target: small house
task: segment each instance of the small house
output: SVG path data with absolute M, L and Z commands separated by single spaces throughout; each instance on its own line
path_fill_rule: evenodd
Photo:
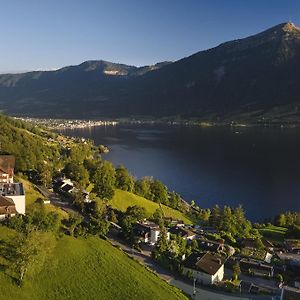
M 206 252 L 207 253 L 193 253 L 185 260 L 184 265 L 184 274 L 189 275 L 196 279 L 198 283 L 207 285 L 210 284 L 214 284 L 223 280 L 224 274 L 224 268 L 225 258 L 218 254 Z
M 138 222 L 134 225 L 133 230 L 133 234 L 134 232 L 135 237 L 137 237 L 140 242 L 147 243 L 154 245 L 158 240 L 160 232 L 160 229 L 158 225 L 152 222 Z
M 281 291 L 281 295 L 280 300 L 299 300 L 300 298 L 300 289 L 288 286 L 284 286 Z
M 0 183 L 13 183 L 14 171 L 15 161 L 15 157 L 11 155 L 0 155 Z
M 273 277 L 274 273 L 274 269 L 272 265 L 266 264 L 266 263 L 251 259 L 247 258 L 244 258 L 240 260 L 240 267 L 242 271 L 242 272 L 247 273 L 251 272 L 252 273 L 259 276 L 264 276 Z
M 0 195 L 0 219 L 2 219 L 10 217 L 15 216 L 17 213 L 14 201 L 11 199 L 7 197 Z
M 209 240 L 201 239 L 196 240 L 198 241 L 199 248 L 204 251 L 219 252 L 223 251 L 224 249 L 224 243 L 225 242 L 221 241 L 220 242 L 214 241 Z
M 183 227 L 184 226 L 180 226 L 176 225 L 178 226 L 174 226 L 170 228 L 169 228 L 168 232 L 171 234 L 178 235 L 182 237 L 183 239 L 188 240 L 192 240 L 197 237 L 196 233 L 190 230 Z

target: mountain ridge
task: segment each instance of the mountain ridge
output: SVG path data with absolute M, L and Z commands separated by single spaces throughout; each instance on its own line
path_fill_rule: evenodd
M 212 120 L 225 120 L 247 115 L 246 118 L 258 120 L 266 117 L 279 121 L 297 121 L 300 89 L 300 52 L 300 29 L 290 22 L 285 22 L 252 36 L 223 43 L 213 48 L 198 52 L 174 62 L 164 62 L 152 66 L 138 67 L 112 63 L 101 60 L 86 61 L 76 66 L 71 66 L 49 72 L 35 72 L 13 75 L 0 75 L 0 107 L 6 112 L 16 115 L 62 117 L 99 118 L 97 117 L 118 118 L 146 117 L 151 118 L 192 118 Z

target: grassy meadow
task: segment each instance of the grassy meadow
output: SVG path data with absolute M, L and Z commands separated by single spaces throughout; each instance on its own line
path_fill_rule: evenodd
M 137 205 L 145 208 L 150 217 L 155 211 L 155 210 L 159 208 L 159 204 L 136 195 L 125 191 L 120 190 L 116 190 L 115 195 L 111 201 L 110 202 L 113 208 L 114 208 L 121 211 L 126 211 L 127 207 Z M 171 208 L 164 205 L 162 205 L 162 209 L 166 217 L 171 217 L 175 219 L 179 219 L 183 221 L 187 224 L 192 224 L 191 220 L 187 217 L 181 212 Z
M 0 291 L 1 299 L 11 300 L 60 299 L 127 299 L 160 299 L 164 300 L 173 299 L 187 299 L 181 292 L 167 283 L 138 263 L 130 258 L 120 250 L 114 247 L 108 242 L 97 237 L 81 238 L 76 238 L 65 236 L 58 238 L 51 233 L 43 233 L 47 246 L 42 256 L 41 262 L 34 265 L 27 273 L 23 285 L 19 288 L 14 280 L 11 271 L 4 266 L 9 266 L 9 262 L 3 258 L 2 254 L 5 249 L 5 245 L 13 238 L 16 233 L 4 226 L 0 226 L 0 262 L 1 266 L 0 273 Z

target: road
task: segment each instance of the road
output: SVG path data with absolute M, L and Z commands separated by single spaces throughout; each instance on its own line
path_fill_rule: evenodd
M 185 281 L 181 278 L 177 278 L 174 274 L 162 267 L 151 258 L 151 247 L 144 247 L 143 251 L 141 252 L 136 251 L 132 248 L 110 231 L 108 234 L 108 238 L 113 245 L 120 247 L 123 251 L 137 260 L 141 263 L 146 266 L 157 274 L 161 278 L 166 281 L 170 284 L 178 288 L 186 293 L 196 300 L 256 300 L 269 300 L 273 298 L 269 296 L 247 296 L 233 295 L 220 292 L 215 292 L 210 289 L 202 287 L 196 286 L 196 293 L 194 296 L 194 289 L 193 284 L 189 281 Z M 45 188 L 40 186 L 35 186 L 43 195 L 45 197 L 50 200 L 50 203 L 68 212 L 76 212 L 67 201 L 62 201 L 60 196 L 56 193 L 52 192 Z
M 151 253 L 150 249 L 143 249 L 142 253 L 133 249 L 115 235 L 110 232 L 108 235 L 108 238 L 112 244 L 119 247 L 126 253 L 148 267 L 156 273 L 159 277 L 183 291 L 188 295 L 192 297 L 197 300 L 252 300 L 270 300 L 273 298 L 270 296 L 259 295 L 247 296 L 233 295 L 225 293 L 219 292 L 215 292 L 210 289 L 197 286 L 196 289 L 196 294 L 194 298 L 193 293 L 193 283 L 189 281 L 185 281 L 181 278 L 178 278 L 172 273 L 168 270 L 165 269 L 155 262 L 151 257 Z
M 60 195 L 54 192 L 52 192 L 45 188 L 44 187 L 35 185 L 35 186 L 42 195 L 49 200 L 51 204 L 58 207 L 67 212 L 78 213 L 77 211 L 72 208 L 71 204 L 67 201 L 63 201 Z

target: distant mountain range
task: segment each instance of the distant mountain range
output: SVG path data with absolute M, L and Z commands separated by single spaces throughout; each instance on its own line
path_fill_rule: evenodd
M 283 23 L 256 35 L 224 43 L 214 48 L 200 52 L 175 62 L 164 62 L 151 66 L 137 67 L 103 61 L 88 61 L 76 66 L 67 67 L 54 71 L 41 71 L 18 74 L 8 74 L 0 75 L 0 109 L 8 114 L 28 116 L 68 118 L 136 118 L 192 119 L 219 121 L 245 121 L 270 120 L 276 122 L 298 122 L 300 107 L 300 29 L 291 23 Z

